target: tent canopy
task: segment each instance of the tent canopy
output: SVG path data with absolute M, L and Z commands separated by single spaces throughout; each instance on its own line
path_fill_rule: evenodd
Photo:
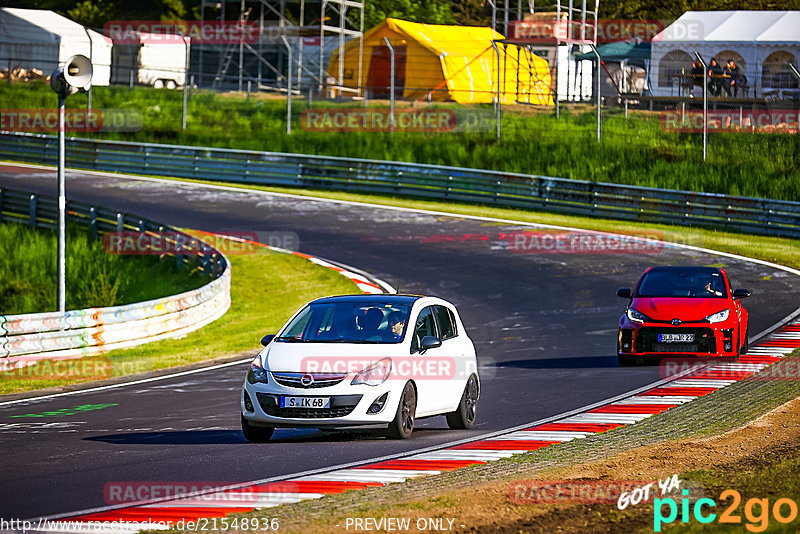
M 635 42 L 615 42 L 602 45 L 597 47 L 598 52 L 603 60 L 608 61 L 632 60 L 633 59 L 642 61 L 649 60 L 651 55 L 651 44 L 647 42 L 633 43 Z M 579 61 L 586 60 L 595 60 L 596 58 L 593 52 L 589 52 L 576 56 L 575 59 Z
M 52 11 L 4 7 L 0 9 L 0 56 L 25 68 L 38 68 L 49 74 L 73 55 L 82 54 L 92 59 L 94 73 L 92 80 L 92 85 L 109 85 L 112 41 L 96 31 L 87 30 L 81 25 Z
M 800 11 L 690 11 L 685 13 L 656 36 L 652 42 L 652 71 L 657 79 L 652 88 L 654 94 L 661 96 L 673 95 L 681 79 L 690 69 L 696 51 L 708 62 L 713 56 L 722 62 L 734 59 L 756 95 L 763 91 L 796 91 L 798 86 L 786 64 L 792 62 L 796 64 L 800 55 Z
M 688 11 L 657 35 L 652 41 L 656 42 L 774 42 L 800 43 L 800 11 Z
M 453 100 L 460 103 L 482 103 L 491 102 L 497 90 L 497 58 L 491 41 L 503 39 L 502 35 L 488 28 L 422 24 L 387 18 L 385 22 L 364 33 L 363 50 L 359 59 L 359 39 L 353 39 L 345 45 L 341 79 L 338 83 L 346 87 L 367 87 L 372 96 L 387 96 L 390 83 L 389 52 L 383 38 L 388 38 L 396 52 L 395 82 L 396 90 L 405 99 L 425 98 L 432 91 L 431 98 L 438 100 Z M 551 103 L 549 69 L 546 61 L 525 50 L 511 46 L 504 52 L 504 45 L 498 45 L 501 52 L 501 75 L 502 101 L 510 103 L 516 101 L 542 104 Z M 330 75 L 339 77 L 340 50 L 335 50 L 327 67 Z

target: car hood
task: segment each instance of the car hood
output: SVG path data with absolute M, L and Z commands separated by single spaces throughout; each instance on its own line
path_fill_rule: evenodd
M 729 308 L 729 300 L 722 298 L 692 298 L 638 297 L 633 299 L 631 307 L 654 320 L 667 321 L 677 318 L 684 322 L 697 321 L 702 321 L 705 317 Z
M 301 343 L 273 342 L 260 353 L 263 365 L 272 372 L 357 372 L 374 362 L 384 358 L 403 353 L 403 344 L 359 344 L 337 343 Z M 406 347 L 405 353 L 409 352 Z

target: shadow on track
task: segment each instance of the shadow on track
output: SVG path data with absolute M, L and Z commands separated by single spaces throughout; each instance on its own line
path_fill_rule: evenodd
M 127 433 L 88 437 L 84 440 L 120 445 L 201 445 L 244 444 L 249 443 L 244 437 L 240 430 L 189 430 L 183 431 Z M 360 430 L 343 430 L 289 429 L 277 429 L 273 439 L 268 443 L 338 443 L 362 441 L 387 440 L 380 429 Z M 425 435 L 431 436 L 444 432 L 453 432 L 447 429 L 429 428 L 415 428 L 413 438 L 424 439 Z

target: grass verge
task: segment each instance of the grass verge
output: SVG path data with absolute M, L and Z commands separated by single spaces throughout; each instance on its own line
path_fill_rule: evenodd
M 206 279 L 193 272 L 179 272 L 174 261 L 161 261 L 155 256 L 127 256 L 107 254 L 101 240 L 92 240 L 86 229 L 69 226 L 67 234 L 66 265 L 66 309 L 79 309 L 127 304 L 163 297 L 197 288 L 207 283 Z M 27 225 L 18 223 L 0 223 L 0 314 L 7 315 L 52 311 L 56 309 L 56 249 L 57 233 L 52 230 L 31 228 Z
M 357 287 L 349 280 L 332 270 L 318 266 L 300 257 L 262 249 L 257 254 L 228 256 L 232 268 L 231 307 L 225 315 L 209 325 L 180 339 L 158 341 L 130 349 L 110 351 L 107 355 L 111 364 L 111 377 L 117 377 L 195 363 L 238 354 L 242 357 L 258 351 L 260 338 L 267 333 L 274 333 L 292 313 L 313 298 L 334 294 L 359 293 Z M 75 379 L 63 380 L 0 379 L 0 395 L 44 388 L 66 386 L 84 381 Z M 37 376 L 35 367 L 29 376 Z
M 276 518 L 284 532 L 326 533 L 345 530 L 347 518 L 411 517 L 413 526 L 417 518 L 455 519 L 456 531 L 481 532 L 653 532 L 653 505 L 643 505 L 618 511 L 615 504 L 515 504 L 509 497 L 510 484 L 523 480 L 610 480 L 663 480 L 674 474 L 704 488 L 706 496 L 714 498 L 722 510 L 726 505 L 718 497 L 722 489 L 736 488 L 745 499 L 791 497 L 797 502 L 800 426 L 796 417 L 800 410 L 800 400 L 794 402 L 794 413 L 773 423 L 757 422 L 742 426 L 779 407 L 800 396 L 800 385 L 795 372 L 793 379 L 775 380 L 768 368 L 755 376 L 635 424 L 498 461 L 382 487 L 375 487 L 229 517 Z M 800 350 L 783 360 L 789 369 L 797 369 L 800 357 Z M 705 527 L 694 522 L 689 532 L 706 532 Z M 786 531 L 795 532 L 798 524 L 795 520 Z M 743 525 L 735 525 L 737 533 L 743 531 Z M 736 436 L 741 429 L 749 433 Z
M 495 141 L 493 123 L 490 118 L 484 131 L 455 133 L 316 132 L 303 130 L 300 117 L 307 104 L 302 98 L 293 102 L 294 123 L 292 135 L 286 135 L 284 99 L 256 97 L 247 102 L 243 94 L 195 93 L 188 106 L 187 129 L 181 129 L 182 92 L 136 87 L 93 87 L 93 109 L 126 109 L 141 113 L 141 131 L 133 132 L 76 133 L 82 136 L 148 142 L 370 158 L 529 173 L 585 180 L 800 201 L 800 136 L 784 134 L 713 133 L 709 136 L 708 161 L 702 161 L 701 133 L 669 133 L 662 130 L 657 113 L 632 111 L 629 119 L 609 108 L 603 112 L 603 139 L 599 144 L 595 139 L 595 112 L 587 105 L 561 105 L 561 118 L 555 119 L 551 108 L 516 105 L 503 106 L 503 140 Z M 20 109 L 52 109 L 56 99 L 47 84 L 39 82 L 0 85 L 0 98 Z M 491 117 L 491 105 L 443 105 Z M 71 95 L 67 105 L 76 110 L 86 109 L 88 95 Z M 357 107 L 358 103 L 341 104 L 315 101 L 314 108 Z M 386 107 L 388 102 L 375 102 Z

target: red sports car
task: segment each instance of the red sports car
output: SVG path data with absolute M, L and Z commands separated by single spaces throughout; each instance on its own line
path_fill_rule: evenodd
M 733 290 L 724 269 L 713 267 L 670 267 L 649 267 L 638 281 L 633 291 L 629 288 L 620 288 L 616 295 L 630 300 L 627 311 L 620 317 L 618 339 L 618 357 L 620 365 L 629 365 L 643 361 L 646 357 L 675 356 L 726 357 L 735 358 L 748 350 L 748 313 L 739 300 L 751 294 L 746 288 Z

